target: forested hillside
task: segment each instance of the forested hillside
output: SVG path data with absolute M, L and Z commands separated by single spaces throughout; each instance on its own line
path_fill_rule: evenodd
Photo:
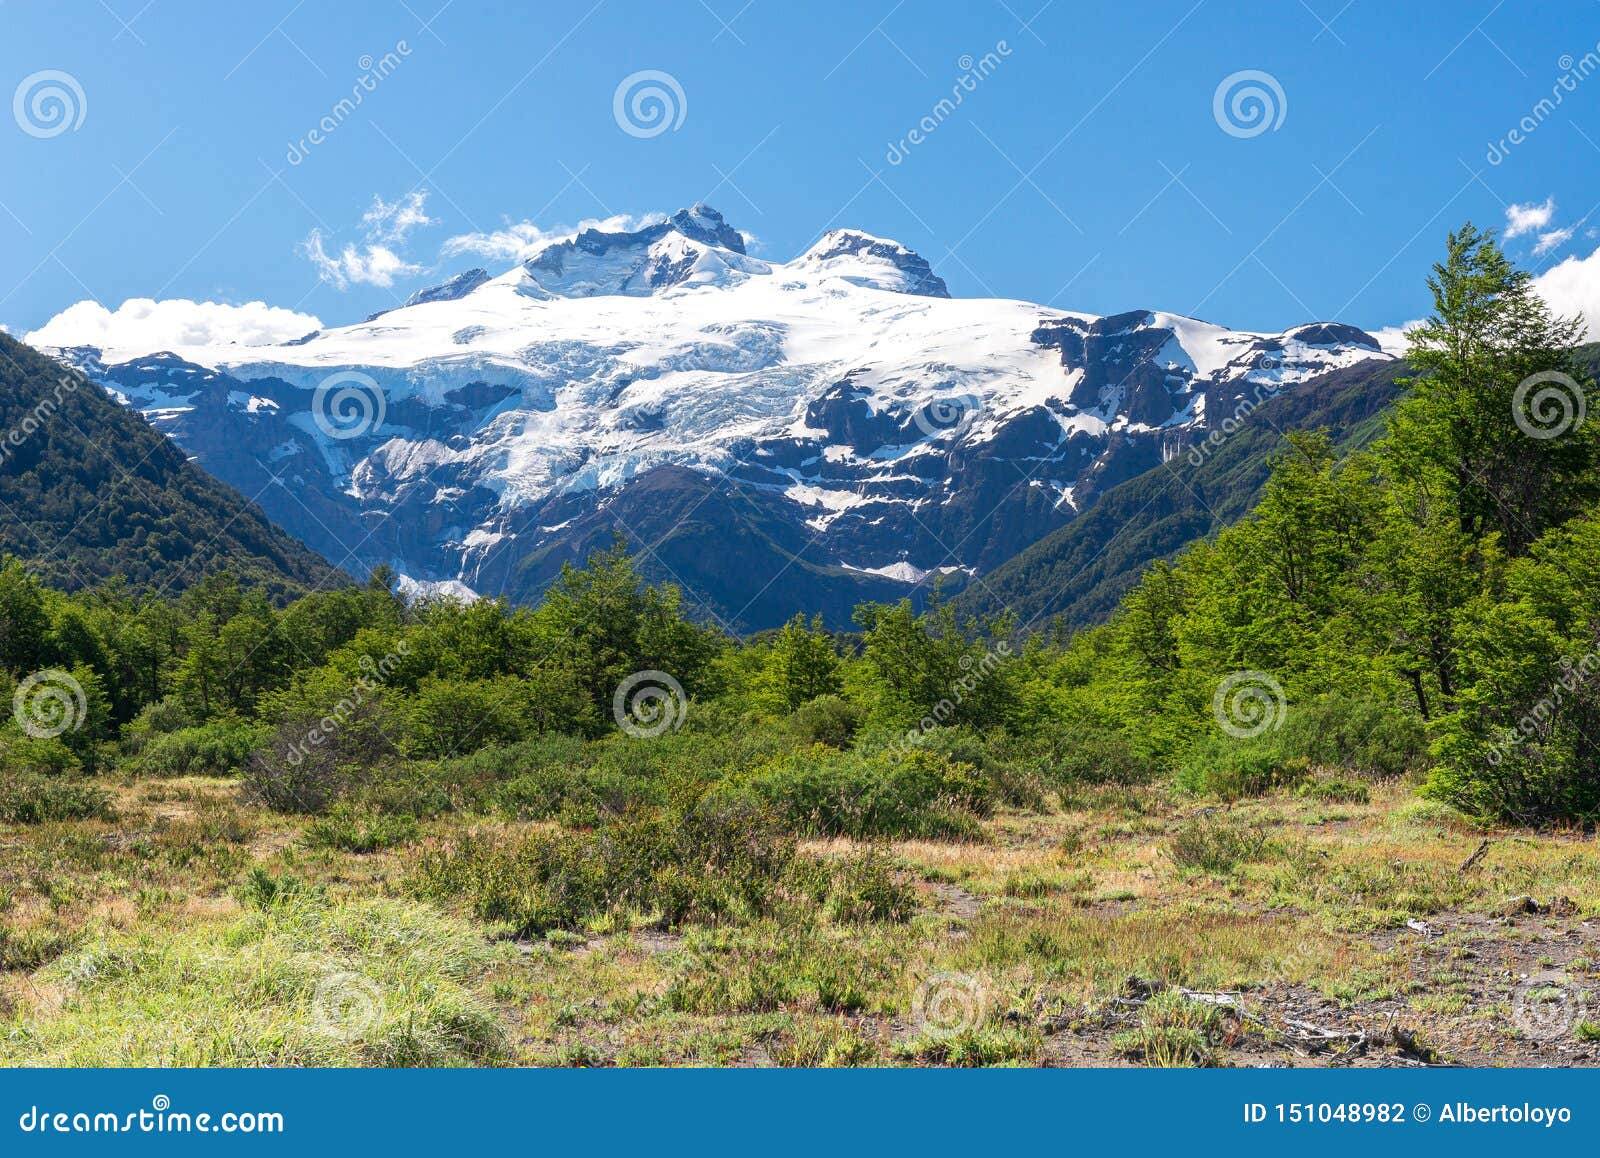
M 226 568 L 244 583 L 280 599 L 318 585 L 351 581 L 271 523 L 251 501 L 187 462 L 181 450 L 83 376 L 0 333 L 0 551 L 23 558 L 52 585 L 78 590 L 118 576 L 142 590 L 179 592 Z

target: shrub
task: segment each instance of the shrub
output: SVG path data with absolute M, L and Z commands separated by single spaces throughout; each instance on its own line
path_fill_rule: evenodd
M 434 758 L 450 757 L 494 745 L 511 744 L 526 737 L 529 731 L 528 686 L 517 677 L 503 677 L 491 680 L 463 680 L 425 679 L 405 706 L 405 747 L 410 754 Z
M 312 848 L 329 848 L 360 854 L 373 852 L 410 842 L 416 838 L 418 831 L 417 821 L 413 816 L 382 813 L 344 801 L 335 804 L 321 817 L 310 824 L 305 831 L 305 843 Z
M 558 818 L 570 827 L 597 826 L 604 818 L 621 816 L 633 809 L 662 804 L 665 799 L 657 752 L 650 743 L 602 743 L 586 747 L 562 736 L 517 747 L 525 758 L 519 762 L 521 771 L 492 791 L 489 798 L 496 809 L 516 819 L 531 820 Z
M 335 800 L 370 779 L 375 768 L 398 754 L 390 738 L 396 722 L 379 688 L 370 693 L 347 692 L 341 699 L 327 700 L 326 715 L 313 715 L 306 705 L 305 693 L 279 720 L 264 744 L 250 757 L 242 781 L 247 796 L 278 812 L 319 813 Z
M 78 771 L 81 766 L 80 757 L 57 738 L 34 738 L 13 728 L 0 729 L 0 768 L 25 773 L 52 776 Z
M 256 726 L 221 720 L 194 727 L 186 727 L 170 732 L 149 734 L 143 738 L 139 751 L 129 766 L 133 772 L 156 776 L 205 775 L 230 775 L 246 767 L 250 757 L 263 740 L 263 731 Z
M 880 850 L 868 849 L 852 855 L 834 866 L 831 892 L 827 902 L 827 912 L 833 921 L 853 923 L 882 922 L 904 922 L 912 916 L 917 906 L 916 891 L 899 876 L 892 857 Z
M 1303 758 L 1287 756 L 1276 734 L 1241 739 L 1209 734 L 1195 744 L 1184 759 L 1176 778 L 1179 787 L 1194 793 L 1214 795 L 1228 802 L 1260 795 L 1278 788 L 1296 784 L 1309 773 L 1309 763 Z
M 971 764 L 953 763 L 937 753 L 914 747 L 901 755 L 887 751 L 875 754 L 841 753 L 820 745 L 767 762 L 726 790 L 755 797 L 775 810 L 789 828 L 806 834 L 868 838 L 880 836 L 937 838 L 977 836 L 976 818 L 992 812 L 993 786 Z
M 923 735 L 921 746 L 953 763 L 972 765 L 989 780 L 995 798 L 1015 807 L 1043 810 L 1047 792 L 1056 779 L 1050 773 L 1050 760 L 1037 743 L 1012 737 L 1000 728 L 983 735 L 962 728 L 936 728 Z
M 1224 1008 L 1187 997 L 1178 990 L 1167 990 L 1152 997 L 1140 1012 L 1140 1028 L 1113 1036 L 1112 1043 L 1117 1052 L 1153 1067 L 1208 1067 L 1220 1064 L 1219 1047 L 1234 1037 L 1240 1028 L 1237 1018 Z
M 0 822 L 14 824 L 33 824 L 62 820 L 87 819 L 113 820 L 116 816 L 109 793 L 83 780 L 41 776 L 25 773 L 0 774 Z
M 1428 739 L 1421 722 L 1403 711 L 1368 701 L 1331 695 L 1304 703 L 1298 703 L 1287 713 L 1278 737 L 1279 748 L 1287 757 L 1302 757 L 1315 767 L 1343 769 L 1347 773 L 1375 777 L 1401 776 L 1425 764 L 1428 753 Z
M 744 919 L 769 912 L 780 902 L 778 887 L 796 854 L 794 839 L 782 833 L 772 817 L 747 807 L 703 803 L 687 812 L 660 816 L 628 816 L 592 833 L 536 833 L 510 838 L 473 835 L 444 850 L 424 854 L 411 878 L 412 890 L 423 897 L 462 900 L 480 919 L 509 925 L 519 936 L 537 935 L 554 928 L 576 928 L 588 919 L 612 911 L 654 912 L 667 925 Z
M 1123 734 L 1108 729 L 1071 730 L 1049 744 L 1049 769 L 1053 780 L 1064 786 L 1078 783 L 1132 785 L 1147 783 L 1155 773 L 1154 764 L 1137 752 Z
M 1260 858 L 1267 847 L 1268 840 L 1265 830 L 1258 825 L 1245 826 L 1226 818 L 1201 816 L 1179 826 L 1168 843 L 1168 855 L 1178 868 L 1197 870 L 1217 875 L 1230 875 L 1242 864 Z
M 1333 778 L 1324 780 L 1314 780 L 1301 784 L 1298 795 L 1311 799 L 1329 803 L 1350 803 L 1367 804 L 1371 798 L 1367 785 L 1352 782 L 1341 778 Z
M 863 713 L 860 708 L 836 695 L 823 695 L 800 706 L 789 716 L 788 725 L 801 743 L 807 745 L 822 744 L 841 749 L 849 747 L 863 719 Z

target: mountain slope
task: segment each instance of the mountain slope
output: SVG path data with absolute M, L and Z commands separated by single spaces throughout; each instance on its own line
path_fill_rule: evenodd
M 1403 392 L 1397 380 L 1411 373 L 1406 363 L 1374 360 L 1329 373 L 1260 403 L 1230 436 L 1216 439 L 1214 450 L 1196 449 L 1197 463 L 1185 454 L 1107 491 L 1084 516 L 1034 543 L 957 596 L 963 614 L 993 615 L 1009 609 L 1021 623 L 1038 629 L 1053 621 L 1072 629 L 1103 620 L 1151 562 L 1170 556 L 1245 516 L 1256 503 L 1269 476 L 1268 456 L 1283 446 L 1283 434 L 1293 430 L 1327 429 L 1344 450 L 1357 448 L 1381 433 L 1381 415 Z M 1600 373 L 1600 342 L 1580 348 L 1580 357 L 1593 373 Z
M 858 600 L 912 592 L 933 573 L 960 585 L 1079 516 L 1105 491 L 1182 452 L 1254 389 L 1280 389 L 1381 354 L 1373 338 L 1349 326 L 1315 323 L 1275 335 L 1237 332 L 1186 317 L 1142 310 L 1102 318 L 1013 300 L 955 299 L 924 259 L 898 242 L 838 229 L 786 264 L 757 259 L 718 212 L 700 204 L 632 232 L 587 231 L 549 245 L 498 277 L 471 270 L 363 323 L 314 333 L 283 345 L 58 350 L 140 412 L 216 474 L 260 499 L 271 516 L 327 556 L 362 568 L 385 562 L 412 579 L 531 600 L 554 575 L 554 562 L 619 532 L 638 550 L 647 575 L 678 581 L 702 611 L 741 631 L 771 626 L 798 610 L 820 609 L 839 624 Z
M 319 584 L 335 584 L 349 580 L 277 527 L 241 495 L 193 466 L 175 445 L 83 376 L 0 333 L 0 551 L 23 558 L 51 584 L 73 590 L 119 575 L 143 588 L 177 592 L 226 566 L 248 583 L 280 598 Z

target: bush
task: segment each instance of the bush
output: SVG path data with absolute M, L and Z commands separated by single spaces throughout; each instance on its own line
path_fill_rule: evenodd
M 114 820 L 116 816 L 109 793 L 83 780 L 41 776 L 25 773 L 0 774 L 0 823 L 33 824 L 63 820 L 88 819 Z
M 1180 766 L 1176 779 L 1180 787 L 1193 793 L 1214 795 L 1228 802 L 1260 795 L 1278 788 L 1295 785 L 1309 773 L 1309 763 L 1303 758 L 1286 756 L 1276 733 L 1241 740 L 1209 733 L 1192 747 Z
M 835 695 L 824 695 L 802 705 L 789 716 L 789 726 L 802 745 L 822 744 L 842 749 L 850 745 L 863 719 L 863 713 L 859 707 Z
M 1348 803 L 1367 804 L 1370 799 L 1370 792 L 1366 785 L 1352 782 L 1341 778 L 1334 778 L 1325 780 L 1315 780 L 1300 785 L 1299 796 L 1328 803 Z
M 135 773 L 158 776 L 205 775 L 230 775 L 246 767 L 250 757 L 263 741 L 264 732 L 256 726 L 220 720 L 196 727 L 186 727 L 167 733 L 153 733 L 144 737 L 138 754 L 128 765 Z
M 553 765 L 541 768 L 510 780 L 494 791 L 491 798 L 494 808 L 515 819 L 534 820 L 557 818 L 570 827 L 592 827 L 607 817 L 618 817 L 633 809 L 661 804 L 664 799 L 660 784 L 656 779 L 630 775 L 625 771 L 614 767 Z
M 316 696 L 301 693 L 279 720 L 263 745 L 250 756 L 242 781 L 247 796 L 278 812 L 320 813 L 333 802 L 370 779 L 375 769 L 398 754 L 390 738 L 397 722 L 379 688 L 369 697 L 348 691 L 342 698 L 319 701 L 328 705 L 325 714 L 316 715 L 306 702 L 317 703 Z
M 1246 826 L 1225 818 L 1201 816 L 1179 826 L 1168 843 L 1168 854 L 1177 868 L 1198 870 L 1216 875 L 1231 875 L 1241 864 L 1259 859 L 1267 848 L 1268 840 L 1265 830 L 1259 825 Z
M 463 681 L 426 678 L 405 706 L 405 747 L 409 753 L 425 757 L 444 758 L 473 752 L 485 747 L 515 743 L 529 733 L 528 686 L 515 676 L 490 680 Z
M 609 912 L 654 912 L 666 925 L 748 919 L 771 911 L 780 901 L 779 887 L 796 855 L 794 838 L 783 834 L 771 816 L 746 807 L 702 804 L 687 812 L 660 816 L 628 816 L 592 833 L 536 833 L 512 838 L 473 835 L 444 850 L 423 855 L 410 881 L 419 896 L 463 901 L 479 919 L 509 925 L 518 936 L 533 936 L 554 928 L 577 928 L 590 918 Z
M 831 892 L 825 909 L 832 920 L 847 923 L 902 922 L 909 920 L 917 909 L 916 891 L 899 876 L 892 857 L 880 850 L 869 849 L 850 856 L 833 867 Z
M 1343 769 L 1346 773 L 1372 777 L 1401 776 L 1422 766 L 1428 757 L 1428 739 L 1421 722 L 1403 711 L 1367 701 L 1331 695 L 1295 706 L 1287 713 L 1277 739 L 1284 756 L 1304 758 L 1314 767 Z
M 1016 739 L 1000 728 L 983 735 L 961 727 L 934 728 L 921 736 L 919 747 L 943 757 L 948 763 L 969 765 L 981 772 L 990 783 L 993 798 L 1015 807 L 1042 810 L 1045 806 L 1047 792 L 1055 779 L 1048 774 L 1049 761 L 1035 741 Z
M 816 835 L 853 837 L 972 837 L 979 833 L 976 819 L 993 811 L 993 791 L 990 782 L 970 764 L 952 762 L 934 752 L 914 747 L 903 754 L 881 752 L 870 756 L 817 746 L 768 762 L 726 789 L 756 798 L 772 808 L 791 830 Z
M 1051 779 L 1061 786 L 1070 786 L 1078 783 L 1132 785 L 1147 783 L 1155 773 L 1154 764 L 1137 752 L 1122 733 L 1106 729 L 1071 730 L 1053 740 L 1049 746 Z
M 360 854 L 373 852 L 410 842 L 417 837 L 418 825 L 415 817 L 382 813 L 347 802 L 341 802 L 332 806 L 327 813 L 309 825 L 305 832 L 305 843 L 312 848 L 329 848 Z
M 17 729 L 0 729 L 0 769 L 50 776 L 59 775 L 80 770 L 81 764 L 80 757 L 57 738 L 37 738 L 29 736 Z

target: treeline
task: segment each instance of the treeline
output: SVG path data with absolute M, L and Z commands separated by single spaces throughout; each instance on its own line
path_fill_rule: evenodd
M 863 605 L 848 637 L 798 617 L 780 630 L 741 642 L 691 619 L 674 588 L 645 585 L 621 545 L 565 572 L 537 607 L 398 598 L 383 570 L 364 587 L 308 595 L 282 608 L 218 575 L 172 601 L 142 598 L 117 585 L 66 595 L 37 583 L 17 560 L 0 567 L 0 690 L 17 708 L 0 734 L 7 773 L 46 778 L 116 768 L 140 774 L 242 773 L 248 790 L 273 807 L 312 812 L 356 806 L 384 816 L 467 809 L 585 823 L 638 808 L 731 795 L 778 813 L 790 829 L 825 833 L 963 835 L 998 802 L 1038 807 L 1087 783 L 1173 777 L 1183 789 L 1230 798 L 1292 785 L 1333 793 L 1359 777 L 1414 776 L 1425 792 L 1475 816 L 1532 824 L 1600 818 L 1600 697 L 1591 678 L 1600 664 L 1600 442 L 1586 417 L 1595 389 L 1571 354 L 1580 328 L 1551 314 L 1491 237 L 1466 226 L 1430 279 L 1435 315 L 1411 336 L 1414 377 L 1379 443 L 1342 459 L 1317 431 L 1289 436 L 1261 501 L 1249 517 L 1145 576 L 1106 625 L 1061 638 L 1044 633 L 1017 640 L 1010 620 L 959 621 L 949 606 Z

